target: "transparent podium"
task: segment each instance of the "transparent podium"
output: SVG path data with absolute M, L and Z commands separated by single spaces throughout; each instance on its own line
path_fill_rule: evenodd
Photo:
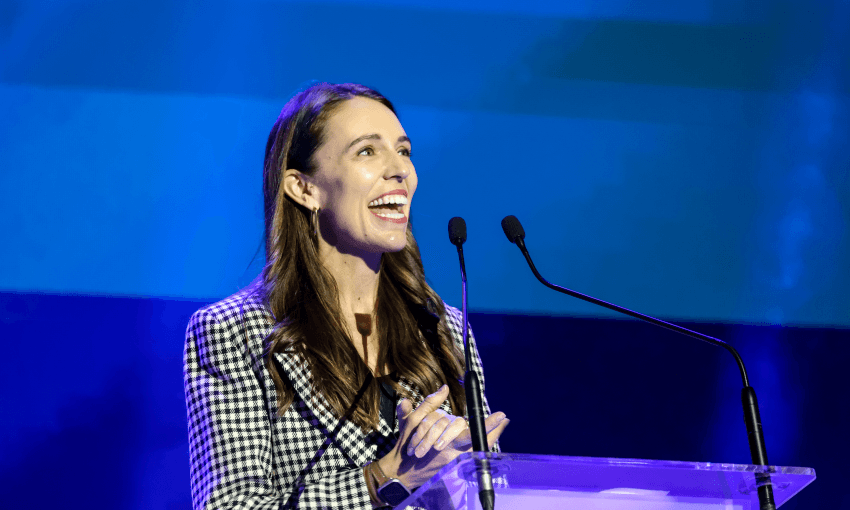
M 704 510 L 713 509 L 736 510 L 759 510 L 757 488 L 765 483 L 772 486 L 776 507 L 782 505 L 815 479 L 815 471 L 810 468 L 605 458 L 569 457 L 500 453 L 466 453 L 449 464 L 396 508 L 415 507 L 431 510 L 481 509 L 477 493 L 476 462 L 486 459 L 493 474 L 496 493 L 496 510 L 574 509 L 588 510 L 631 509 L 638 510 Z

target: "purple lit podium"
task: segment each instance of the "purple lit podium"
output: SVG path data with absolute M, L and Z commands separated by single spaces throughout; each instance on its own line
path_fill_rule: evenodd
M 430 510 L 481 509 L 477 493 L 475 458 L 489 458 L 496 488 L 495 510 L 577 509 L 586 510 L 616 509 L 653 510 L 758 510 L 756 473 L 768 473 L 778 508 L 815 479 L 815 471 L 809 468 L 605 458 L 569 457 L 501 453 L 497 454 L 466 453 L 449 464 L 398 507 L 413 506 Z

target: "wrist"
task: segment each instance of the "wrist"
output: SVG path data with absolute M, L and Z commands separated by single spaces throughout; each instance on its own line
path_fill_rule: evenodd
M 379 501 L 388 506 L 395 507 L 402 503 L 410 495 L 412 491 L 403 480 L 399 479 L 396 473 L 392 476 L 388 476 L 383 470 L 379 460 L 369 465 L 371 474 L 375 483 L 375 490 Z
M 390 479 L 399 479 L 405 486 L 409 487 L 409 481 L 406 475 L 402 475 L 398 473 L 399 465 L 394 462 L 390 454 L 375 461 L 375 471 L 379 471 L 381 476 Z M 381 483 L 379 482 L 375 487 L 380 487 Z M 377 475 L 375 479 L 379 478 Z

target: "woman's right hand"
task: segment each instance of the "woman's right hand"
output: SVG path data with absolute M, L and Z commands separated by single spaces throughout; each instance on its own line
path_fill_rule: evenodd
M 465 419 L 461 416 L 449 415 L 439 407 L 449 396 L 448 387 L 444 385 L 437 392 L 429 395 L 415 410 L 407 399 L 402 400 L 397 407 L 400 436 L 392 451 L 377 461 L 385 474 L 391 478 L 398 478 L 410 491 L 422 485 L 448 463 L 462 453 L 472 450 L 471 435 Z M 488 447 L 492 448 L 509 422 L 504 413 L 499 412 L 490 415 L 485 419 Z

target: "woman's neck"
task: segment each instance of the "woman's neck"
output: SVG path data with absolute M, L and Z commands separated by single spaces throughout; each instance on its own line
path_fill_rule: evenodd
M 323 265 L 334 279 L 337 286 L 340 309 L 343 321 L 358 353 L 370 369 L 378 375 L 381 370 L 377 367 L 379 354 L 379 343 L 376 333 L 375 306 L 380 275 L 380 253 L 373 257 L 363 257 L 342 253 L 330 248 L 321 255 Z
M 366 258 L 350 254 L 341 253 L 335 250 L 331 249 L 321 255 L 322 264 L 335 280 L 339 297 L 339 304 L 344 315 L 363 314 L 372 314 L 375 307 L 380 271 L 380 260 L 381 254 Z

